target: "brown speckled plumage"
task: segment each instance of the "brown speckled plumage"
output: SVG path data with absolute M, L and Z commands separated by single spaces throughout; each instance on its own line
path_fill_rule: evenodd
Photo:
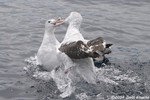
M 98 51 L 102 52 L 104 55 L 105 53 L 108 54 L 111 50 L 109 49 L 109 52 L 105 52 L 108 51 L 108 50 L 106 47 L 105 49 L 103 45 L 104 39 L 102 37 L 98 37 L 98 38 L 88 41 L 86 45 L 83 41 L 72 42 L 68 44 L 62 44 L 60 48 L 59 49 L 60 51 L 65 53 L 66 54 L 71 58 L 76 59 L 81 59 L 90 57 L 95 58 L 100 57 L 98 56 L 103 56 L 101 55 L 100 55 L 96 52 Z M 107 45 L 108 49 L 111 45 Z

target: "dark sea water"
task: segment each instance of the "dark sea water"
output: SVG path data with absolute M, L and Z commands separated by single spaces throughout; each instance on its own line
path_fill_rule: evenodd
M 102 95 L 106 98 L 107 94 L 112 95 L 122 93 L 130 95 L 135 95 L 136 89 L 140 91 L 142 95 L 150 96 L 150 0 L 0 0 L 0 100 L 60 100 L 58 99 L 50 99 L 46 96 L 54 89 L 51 89 L 49 85 L 54 85 L 46 82 L 37 82 L 33 80 L 28 77 L 23 69 L 27 65 L 24 61 L 25 59 L 35 55 L 42 41 L 44 30 L 44 24 L 46 20 L 55 17 L 55 18 L 60 16 L 63 18 L 67 17 L 71 11 L 76 11 L 80 12 L 84 20 L 81 27 L 81 32 L 86 39 L 92 39 L 101 36 L 110 43 L 113 43 L 112 54 L 108 55 L 108 58 L 114 66 L 114 68 L 118 69 L 127 74 L 129 70 L 133 71 L 141 80 L 139 83 L 143 85 L 137 86 L 132 84 L 127 89 L 124 84 L 124 88 L 116 87 L 112 87 L 108 88 L 110 85 L 104 85 Z M 56 34 L 57 37 L 61 42 L 64 37 L 66 27 L 62 27 L 56 29 Z M 66 100 L 75 100 L 75 96 L 71 96 L 73 97 Z M 112 93 L 108 93 L 109 89 L 111 89 Z M 88 100 L 95 100 L 93 98 Z M 92 88 L 95 92 L 94 88 Z

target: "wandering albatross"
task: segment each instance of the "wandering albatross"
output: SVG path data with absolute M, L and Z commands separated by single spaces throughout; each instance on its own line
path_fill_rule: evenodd
M 77 12 L 71 12 L 69 16 L 66 18 L 64 22 L 60 23 L 61 24 L 65 23 L 69 23 L 69 24 L 64 40 L 63 40 L 59 49 L 61 51 L 68 55 L 74 62 L 74 63 L 78 64 L 78 65 L 77 69 L 79 74 L 89 83 L 94 83 L 94 85 L 96 81 L 95 76 L 95 70 L 93 60 L 92 58 L 97 61 L 100 60 L 102 60 L 106 57 L 103 55 L 111 53 L 111 51 L 110 46 L 113 44 L 106 44 L 106 43 L 102 37 L 99 37 L 95 39 L 91 40 L 85 40 L 81 33 L 79 31 L 82 20 L 82 16 Z
M 64 97 L 68 96 L 74 91 L 70 86 L 70 81 L 67 76 L 63 76 L 67 74 L 63 73 L 66 71 L 64 70 L 68 68 L 66 67 L 70 67 L 74 65 L 71 59 L 64 53 L 63 53 L 60 51 L 58 49 L 60 45 L 59 41 L 56 38 L 54 32 L 57 25 L 58 27 L 60 22 L 61 23 L 62 19 L 61 21 L 58 17 L 57 21 L 56 19 L 51 19 L 47 21 L 46 20 L 45 27 L 45 31 L 42 43 L 38 51 L 37 56 L 37 65 L 40 65 L 44 70 L 48 70 L 44 72 L 44 73 L 48 75 L 50 74 L 51 78 L 55 81 L 58 88 L 58 89 L 63 93 L 59 95 L 64 98 Z M 67 84 L 65 79 L 67 79 L 68 83 Z M 40 73 L 39 74 L 40 76 Z
M 69 23 L 69 25 L 65 36 L 63 42 L 62 40 L 61 47 L 60 46 L 59 50 L 66 53 L 71 59 L 72 57 L 72 61 L 75 63 L 75 67 L 71 67 L 73 68 L 72 70 L 79 74 L 83 79 L 89 83 L 94 84 L 96 84 L 96 77 L 95 70 L 94 66 L 93 59 L 89 57 L 81 57 L 84 56 L 84 54 L 78 52 L 83 51 L 87 49 L 85 43 L 87 43 L 87 39 L 86 41 L 82 35 L 79 30 L 81 22 L 82 22 L 82 16 L 77 12 L 71 12 L 69 16 L 65 20 L 66 23 Z M 69 55 L 69 53 L 71 54 L 74 54 L 77 58 L 80 57 L 82 58 L 80 59 L 76 59 L 73 57 L 72 56 L 74 55 Z M 75 51 L 74 48 L 73 48 L 68 49 L 68 48 L 70 44 L 71 48 L 72 47 L 74 46 L 76 49 Z M 86 52 L 82 52 L 86 54 L 87 53 L 91 51 L 87 50 Z M 74 53 L 72 52 L 77 51 Z M 81 49 L 83 50 L 78 50 Z M 65 51 L 65 50 L 67 51 L 65 52 Z M 68 54 L 67 52 L 68 52 L 69 52 Z M 66 49 L 67 49 L 69 50 L 67 50 Z
M 67 67 L 67 66 L 69 67 L 73 65 L 72 60 L 64 53 L 58 50 L 59 46 L 60 48 L 60 44 L 59 42 L 56 38 L 54 34 L 54 32 L 57 25 L 58 27 L 60 22 L 61 24 L 62 20 L 61 21 L 59 17 L 56 21 L 56 19 L 51 19 L 47 21 L 46 20 L 45 27 L 45 31 L 42 43 L 38 51 L 37 56 L 37 65 L 42 65 L 42 68 L 44 68 L 44 70 L 51 71 L 56 68 L 63 65 L 63 66 Z

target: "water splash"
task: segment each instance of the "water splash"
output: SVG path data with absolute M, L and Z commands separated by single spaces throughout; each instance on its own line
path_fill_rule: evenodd
M 56 70 L 55 69 L 50 72 L 46 71 L 42 71 L 44 70 L 40 69 L 40 65 L 39 67 L 36 62 L 37 58 L 37 56 L 33 56 L 35 57 L 31 57 L 25 60 L 25 61 L 27 64 L 26 68 L 25 66 L 24 69 L 28 75 L 32 78 L 36 79 L 37 80 L 50 81 L 52 80 L 56 83 L 57 87 L 62 94 L 60 94 L 60 97 L 64 98 L 70 95 L 71 95 L 74 90 L 74 89 L 75 88 L 71 87 L 71 83 L 72 81 L 68 78 L 66 74 L 64 72 L 62 67 L 61 69 L 61 67 Z
M 37 80 L 42 80 L 48 82 L 51 80 L 53 80 L 56 84 L 57 87 L 60 92 L 58 95 L 58 97 L 65 98 L 71 96 L 71 94 L 75 95 L 74 99 L 85 100 L 90 100 L 91 98 L 95 98 L 95 100 L 97 100 L 100 98 L 108 98 L 107 95 L 110 97 L 110 95 L 119 94 L 127 94 L 125 95 L 131 94 L 135 94 L 135 92 L 139 94 L 142 94 L 140 90 L 138 90 L 138 87 L 141 87 L 141 80 L 138 76 L 137 74 L 136 74 L 131 70 L 124 72 L 118 69 L 114 66 L 112 65 L 108 65 L 102 68 L 96 68 L 95 66 L 97 79 L 97 84 L 93 86 L 90 86 L 90 84 L 80 82 L 76 84 L 65 74 L 64 73 L 62 68 L 61 70 L 61 66 L 57 71 L 54 70 L 51 72 L 44 71 L 40 69 L 40 67 L 36 65 L 36 61 L 37 57 L 35 56 L 36 57 L 31 57 L 25 60 L 25 61 L 27 64 L 27 65 L 24 69 L 29 76 Z M 92 93 L 95 92 L 96 90 L 96 93 Z M 79 80 L 82 81 L 82 79 Z M 134 89 L 132 88 L 135 87 Z M 131 92 L 133 93 L 128 93 Z M 128 91 L 129 90 L 131 91 Z

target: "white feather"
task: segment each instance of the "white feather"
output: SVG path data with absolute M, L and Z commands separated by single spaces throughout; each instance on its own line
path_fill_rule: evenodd
M 69 24 L 65 37 L 62 43 L 60 44 L 66 44 L 72 42 L 78 41 L 80 40 L 86 43 L 87 43 L 87 40 L 85 40 L 79 30 L 81 22 L 82 22 L 82 17 L 79 13 L 75 12 L 71 12 L 71 13 L 67 19 L 66 17 L 66 22 L 70 23 Z M 92 58 L 88 58 L 84 59 L 74 60 L 73 61 L 76 65 L 74 69 L 73 67 L 72 73 L 78 73 L 83 79 L 89 83 L 96 84 L 96 78 L 94 66 L 94 62 L 93 62 Z

